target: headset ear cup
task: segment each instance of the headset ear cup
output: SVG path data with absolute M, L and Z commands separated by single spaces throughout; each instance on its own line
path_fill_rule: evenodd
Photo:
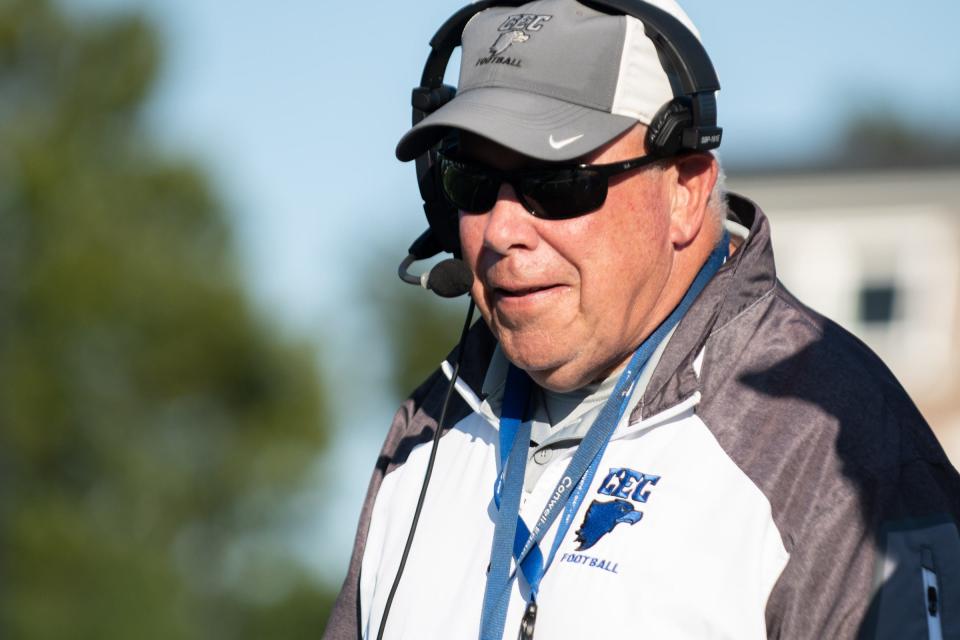
M 451 253 L 458 259 L 461 255 L 458 224 L 458 212 L 446 198 L 441 187 L 437 157 L 437 151 L 442 141 L 416 158 L 416 172 L 424 210 L 432 236 L 442 251 Z M 456 94 L 456 87 L 442 84 L 436 87 L 428 86 L 415 87 L 412 93 L 413 119 L 414 125 L 452 100 Z
M 646 139 L 647 153 L 665 157 L 674 155 L 683 149 L 683 132 L 693 125 L 693 116 L 690 98 L 683 96 L 675 98 L 663 105 L 653 118 L 648 128 Z
M 436 146 L 416 159 L 419 185 L 424 204 L 424 210 L 429 226 L 442 250 L 451 253 L 458 259 L 461 255 L 459 232 L 458 211 L 447 199 L 443 192 L 440 182 L 439 167 Z

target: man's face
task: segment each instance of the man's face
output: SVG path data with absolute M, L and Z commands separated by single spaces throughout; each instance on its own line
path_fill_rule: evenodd
M 464 258 L 476 277 L 471 294 L 510 361 L 528 372 L 539 385 L 558 391 L 573 390 L 600 378 L 624 362 L 677 302 L 668 284 L 673 266 L 674 249 L 671 240 L 671 169 L 646 168 L 612 179 L 604 207 L 581 217 L 564 220 L 544 220 L 525 211 L 509 184 L 501 186 L 496 206 L 485 214 L 460 214 L 460 233 Z M 460 143 L 463 155 L 483 164 L 503 169 L 531 166 L 536 162 L 480 137 L 464 135 Z M 585 158 L 585 163 L 608 163 L 643 155 L 643 126 L 637 126 L 619 139 Z

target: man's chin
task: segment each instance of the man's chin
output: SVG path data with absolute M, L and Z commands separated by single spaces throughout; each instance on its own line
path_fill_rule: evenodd
M 550 358 L 545 358 L 543 352 L 528 353 L 522 350 L 515 352 L 501 343 L 504 353 L 510 362 L 527 372 L 538 385 L 549 390 L 562 393 L 575 390 L 592 382 L 589 374 L 584 372 L 570 359 L 559 358 L 555 355 Z
M 554 369 L 535 371 L 528 371 L 532 379 L 541 387 L 557 393 L 565 393 L 577 390 L 593 382 L 593 377 L 571 367 L 559 367 Z

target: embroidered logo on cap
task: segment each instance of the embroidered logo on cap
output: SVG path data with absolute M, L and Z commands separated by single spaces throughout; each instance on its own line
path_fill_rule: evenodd
M 521 14 L 515 14 L 508 17 L 498 28 L 498 37 L 489 48 L 489 56 L 480 58 L 476 62 L 475 66 L 480 66 L 488 64 L 503 64 L 516 67 L 522 67 L 521 61 L 515 57 L 503 56 L 502 54 L 513 45 L 526 42 L 530 39 L 531 33 L 535 33 L 541 30 L 546 22 L 551 19 L 553 15 Z
M 555 140 L 552 133 L 550 135 L 548 141 L 551 147 L 555 150 L 559 150 L 578 140 L 584 136 L 584 134 L 576 135 L 565 139 L 559 140 Z
M 490 48 L 490 56 L 497 56 L 502 53 L 514 43 L 521 43 L 527 41 L 530 36 L 519 30 L 500 34 L 498 38 Z

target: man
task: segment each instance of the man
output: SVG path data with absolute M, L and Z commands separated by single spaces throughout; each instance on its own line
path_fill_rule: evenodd
M 539 637 L 759 638 L 960 637 L 960 480 L 913 404 L 883 364 L 860 342 L 792 297 L 776 279 L 767 220 L 755 205 L 718 187 L 718 161 L 710 153 L 651 154 L 647 127 L 673 95 L 670 72 L 635 18 L 607 15 L 569 0 L 543 0 L 519 7 L 490 8 L 474 17 L 464 30 L 460 94 L 402 138 L 397 156 L 410 160 L 443 137 L 456 144 L 439 159 L 444 190 L 458 208 L 462 256 L 475 277 L 471 293 L 483 317 L 466 340 L 454 406 L 445 420 L 429 490 L 400 580 L 396 581 L 452 366 L 448 363 L 416 390 L 395 417 L 369 489 L 348 576 L 326 632 L 332 637 L 449 638 Z M 671 0 L 655 3 L 694 30 L 687 17 Z

